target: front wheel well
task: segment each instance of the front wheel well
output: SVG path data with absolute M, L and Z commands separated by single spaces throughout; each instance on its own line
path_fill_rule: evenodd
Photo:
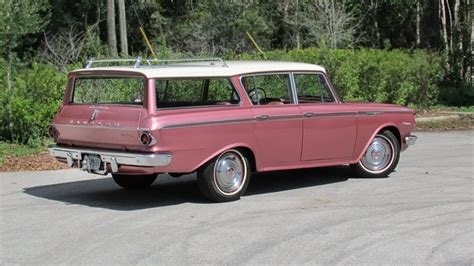
M 400 133 L 398 129 L 394 126 L 387 126 L 389 127 L 385 127 L 380 130 L 379 133 L 381 133 L 386 130 L 390 131 L 397 139 L 398 141 L 399 147 L 401 147 L 402 142 Z

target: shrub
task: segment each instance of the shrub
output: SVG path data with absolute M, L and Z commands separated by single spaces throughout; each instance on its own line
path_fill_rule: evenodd
M 447 85 L 441 86 L 439 96 L 439 103 L 451 106 L 474 106 L 474 87 L 470 84 L 466 84 L 463 86 L 451 86 Z
M 278 60 L 304 62 L 322 65 L 326 68 L 340 96 L 347 100 L 358 100 L 407 105 L 428 106 L 437 102 L 438 96 L 438 84 L 443 77 L 443 58 L 438 54 L 419 50 L 412 52 L 397 50 L 358 49 L 354 50 L 342 49 L 327 49 L 308 48 L 301 50 L 279 51 L 272 51 L 265 54 L 269 60 Z M 229 54 L 229 58 L 250 59 L 262 58 L 261 54 L 245 54 L 237 56 Z
M 66 75 L 58 70 L 53 66 L 34 63 L 31 68 L 24 68 L 11 73 L 11 86 L 9 90 L 6 74 L 7 69 L 5 62 L 1 62 L 2 77 L 0 81 L 1 90 L 0 93 L 1 104 L 0 109 L 0 136 L 1 140 L 12 141 L 25 144 L 35 145 L 40 144 L 46 134 L 49 124 L 60 105 L 66 84 Z

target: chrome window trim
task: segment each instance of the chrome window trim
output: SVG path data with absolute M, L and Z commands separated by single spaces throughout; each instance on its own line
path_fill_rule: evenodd
M 248 94 L 246 87 L 243 85 L 242 78 L 250 76 L 264 76 L 284 74 L 288 75 L 290 89 L 289 92 L 290 100 L 290 104 L 286 104 L 283 106 L 295 105 L 294 99 L 292 95 L 293 95 L 293 91 L 291 81 L 291 71 L 286 71 L 280 72 L 276 71 L 278 72 L 267 72 L 249 73 L 243 74 L 239 76 L 239 81 L 241 86 L 244 90 L 247 98 L 252 106 L 266 106 L 264 105 L 254 105 Z
M 296 84 L 294 76 L 294 72 L 290 72 L 290 80 L 291 92 L 293 101 L 295 104 L 299 104 L 298 96 L 297 93 L 296 88 Z
M 148 80 L 145 76 L 141 75 L 134 75 L 129 73 L 121 74 L 102 74 L 91 71 L 90 73 L 80 72 L 76 75 L 71 78 L 71 89 L 68 101 L 68 105 L 95 105 L 99 106 L 104 105 L 108 105 L 117 106 L 122 105 L 139 107 L 143 108 L 148 97 L 148 84 L 147 80 Z M 133 78 L 142 79 L 143 83 L 144 94 L 144 98 L 141 104 L 123 103 L 77 103 L 73 102 L 74 100 L 74 96 L 76 87 L 76 79 L 86 79 L 90 78 L 100 78 L 104 79 L 109 78 Z
M 154 101 L 154 110 L 157 111 L 171 110 L 184 109 L 205 108 L 224 107 L 241 107 L 242 105 L 242 98 L 238 91 L 235 87 L 231 79 L 231 77 L 217 77 L 210 76 L 206 77 L 193 77 L 171 78 L 152 78 L 155 82 L 155 88 L 154 86 L 155 93 L 156 95 L 156 81 L 159 80 L 181 80 L 192 79 L 196 80 L 217 79 L 223 79 L 227 80 L 235 93 L 238 97 L 239 98 L 239 102 L 234 104 L 224 105 L 202 105 L 190 106 L 168 107 L 158 107 L 157 105 L 156 98 Z
M 308 104 L 338 104 L 342 103 L 335 92 L 335 90 L 332 85 L 332 84 L 326 75 L 326 73 L 321 71 L 294 71 L 296 72 L 292 72 L 293 78 L 294 80 L 294 75 L 303 74 L 321 74 L 323 77 L 325 81 L 331 95 L 334 100 L 333 102 L 321 102 L 305 103 L 305 105 Z M 298 98 L 296 86 L 296 80 L 294 84 L 295 88 L 296 98 Z M 298 103 L 299 105 L 299 100 Z

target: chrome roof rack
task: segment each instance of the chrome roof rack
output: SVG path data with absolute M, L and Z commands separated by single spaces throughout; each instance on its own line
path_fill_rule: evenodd
M 120 59 L 121 58 L 115 59 L 107 59 L 109 58 L 98 59 L 90 58 L 86 63 L 85 68 L 92 68 L 94 64 L 101 63 L 113 63 L 121 65 L 119 66 L 124 66 L 124 64 L 118 64 L 121 63 L 133 63 L 133 68 L 137 68 L 141 66 L 144 61 L 148 65 L 152 65 L 156 64 L 159 65 L 163 65 L 177 63 L 208 63 L 212 66 L 219 64 L 223 67 L 227 67 L 228 66 L 223 59 L 215 57 L 211 58 L 199 58 L 177 59 L 143 59 L 140 57 L 136 57 L 138 58 Z
M 210 58 L 197 58 L 177 59 L 146 59 L 147 63 L 150 65 L 154 63 L 161 64 L 161 65 L 173 63 L 208 63 L 211 65 L 216 65 L 216 63 L 220 64 L 221 66 L 226 67 L 228 66 L 222 58 L 214 57 Z

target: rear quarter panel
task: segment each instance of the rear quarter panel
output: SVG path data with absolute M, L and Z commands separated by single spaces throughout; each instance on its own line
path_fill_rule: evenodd
M 157 144 L 149 148 L 149 152 L 172 152 L 173 158 L 169 166 L 156 168 L 156 172 L 192 172 L 211 159 L 226 149 L 237 147 L 245 147 L 252 151 L 257 158 L 258 150 L 254 133 L 254 128 L 253 115 L 250 108 L 239 106 L 216 106 L 214 107 L 192 108 L 187 108 L 167 110 L 157 110 L 155 114 L 151 114 L 141 121 L 141 127 L 148 128 L 157 139 Z

